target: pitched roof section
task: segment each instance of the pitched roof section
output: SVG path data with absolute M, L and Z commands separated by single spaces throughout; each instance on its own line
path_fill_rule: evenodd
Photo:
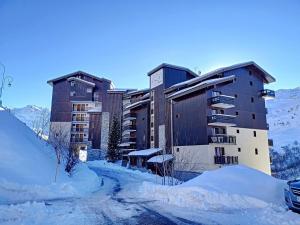
M 264 77 L 264 82 L 266 83 L 270 83 L 275 81 L 275 78 L 268 73 L 261 67 L 259 65 L 252 61 L 248 61 L 250 62 L 246 62 L 232 65 L 227 67 L 223 67 L 212 71 L 195 78 L 179 83 L 176 84 L 170 87 L 166 90 L 166 94 L 167 93 L 178 88 L 184 87 L 186 86 L 187 87 L 200 82 L 227 71 L 233 70 L 239 68 L 250 66 L 252 66 L 259 70 L 263 73 Z
M 61 76 L 47 81 L 48 84 L 52 86 L 54 81 L 55 82 L 63 79 L 69 78 L 69 77 L 81 74 L 87 76 L 88 76 L 94 79 L 101 81 L 106 81 L 110 83 L 113 83 L 110 80 L 103 78 L 98 77 L 94 75 L 81 71 L 77 71 L 75 72 Z
M 211 79 L 201 82 L 200 83 L 193 86 L 189 87 L 186 88 L 173 93 L 167 96 L 170 99 L 175 99 L 183 96 L 208 87 L 214 85 L 228 81 L 234 80 L 235 76 L 233 75 L 231 76 L 220 78 Z
M 189 73 L 195 77 L 199 77 L 197 76 L 199 75 L 189 69 L 184 67 L 173 65 L 165 63 L 162 63 L 162 64 L 156 67 L 146 74 L 149 76 L 154 73 L 160 69 L 165 67 L 175 69 L 184 71 Z

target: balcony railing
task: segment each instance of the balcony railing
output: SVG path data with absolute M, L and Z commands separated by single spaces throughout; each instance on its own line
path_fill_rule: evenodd
M 123 118 L 124 120 L 128 120 L 132 119 L 132 120 L 136 118 L 136 113 L 128 113 L 124 115 Z
M 79 132 L 85 133 L 89 131 L 89 129 L 87 128 L 73 128 L 72 127 L 71 132 L 78 133 L 76 132 L 81 133 Z
M 234 126 L 236 125 L 235 120 L 235 116 L 229 115 L 220 114 L 216 114 L 214 115 L 208 116 L 207 119 L 208 125 L 215 126 Z
M 223 164 L 221 165 L 228 164 L 238 164 L 238 156 L 214 156 L 214 163 L 217 164 Z
M 123 131 L 128 130 L 136 130 L 136 125 L 127 125 L 123 127 Z
M 85 117 L 84 118 L 78 117 L 74 117 L 73 116 L 72 121 L 83 122 L 88 122 L 89 120 L 89 118 Z
M 265 90 L 261 90 L 260 94 L 261 92 L 261 97 L 265 99 L 274 99 L 275 97 L 275 91 L 267 89 L 263 89 Z
M 71 138 L 71 143 L 88 143 L 88 139 L 86 138 Z
M 212 135 L 208 137 L 209 139 L 209 143 L 226 144 L 234 144 L 235 146 L 236 142 L 236 138 L 235 136 L 223 135 Z
M 136 138 L 134 137 L 124 137 L 123 139 L 122 137 L 122 142 L 136 142 Z
M 213 107 L 222 108 L 230 108 L 235 107 L 234 102 L 234 97 L 223 95 L 219 95 L 208 99 L 208 104 Z

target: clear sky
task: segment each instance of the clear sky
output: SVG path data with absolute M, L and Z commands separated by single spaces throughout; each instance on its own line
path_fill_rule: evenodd
M 51 87 L 46 84 L 47 80 L 79 70 L 84 71 L 113 80 L 116 86 L 122 88 L 143 88 L 148 87 L 148 78 L 145 74 L 160 63 L 165 62 L 187 67 L 193 70 L 200 70 L 204 73 L 221 66 L 229 65 L 245 61 L 253 60 L 278 79 L 277 83 L 268 86 L 273 89 L 300 87 L 300 0 L 240 1 L 170 0 L 144 1 L 140 0 L 106 1 L 53 0 L 49 1 L 19 0 L 0 0 L 0 61 L 6 65 L 7 74 L 14 77 L 13 87 L 5 89 L 3 101 L 5 105 L 12 107 L 18 107 L 30 104 L 49 107 L 51 103 Z

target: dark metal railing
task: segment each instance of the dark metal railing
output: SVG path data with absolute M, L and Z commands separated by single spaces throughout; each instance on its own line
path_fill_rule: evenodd
M 238 156 L 214 156 L 214 163 L 217 164 L 238 164 Z
M 268 89 L 263 89 L 265 90 L 261 90 L 261 96 L 264 97 L 268 97 L 275 98 L 275 91 Z
M 229 96 L 219 95 L 220 96 L 216 96 L 208 99 L 208 104 L 211 105 L 212 105 L 220 103 L 231 105 L 234 105 L 234 98 Z
M 218 122 L 219 123 L 233 123 L 234 125 L 235 121 L 235 117 L 233 116 L 218 114 L 216 115 L 212 115 L 207 117 L 208 124 L 209 123 L 214 123 Z
M 223 135 L 212 135 L 208 137 L 209 144 L 210 143 L 221 143 L 232 144 L 236 144 L 236 138 L 235 136 Z

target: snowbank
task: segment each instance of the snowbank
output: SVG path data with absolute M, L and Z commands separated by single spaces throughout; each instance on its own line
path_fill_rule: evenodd
M 140 190 L 143 197 L 159 200 L 179 206 L 188 207 L 192 207 L 200 209 L 211 210 L 221 209 L 225 207 L 228 209 L 239 209 L 262 208 L 266 207 L 269 205 L 284 205 L 283 192 L 285 182 L 278 180 L 259 171 L 243 166 L 239 165 L 237 166 L 230 166 L 212 171 L 208 171 L 197 177 L 187 182 L 177 186 L 162 186 L 144 182 Z
M 86 165 L 79 165 L 76 174 L 71 179 L 61 166 L 59 169 L 57 183 L 54 183 L 54 179 L 56 163 L 55 159 L 54 150 L 42 140 L 36 137 L 35 133 L 23 123 L 7 111 L 0 111 L 0 200 L 0 204 L 15 202 L 21 202 L 29 200 L 36 200 L 58 198 L 68 197 L 81 195 L 94 190 L 99 183 L 97 176 L 94 172 L 89 170 Z

